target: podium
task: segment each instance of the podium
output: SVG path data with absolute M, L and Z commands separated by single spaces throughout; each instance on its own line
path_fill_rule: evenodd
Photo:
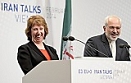
M 107 58 L 83 58 L 79 59 L 69 60 L 49 61 L 43 61 L 39 64 L 23 77 L 22 78 L 22 83 L 131 83 L 131 62 L 129 61 L 115 61 L 111 59 Z

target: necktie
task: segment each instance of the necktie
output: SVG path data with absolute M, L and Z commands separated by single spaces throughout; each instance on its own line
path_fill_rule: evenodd
M 110 43 L 110 47 L 112 54 L 112 55 L 115 60 L 116 54 L 116 46 L 115 41 L 113 41 Z

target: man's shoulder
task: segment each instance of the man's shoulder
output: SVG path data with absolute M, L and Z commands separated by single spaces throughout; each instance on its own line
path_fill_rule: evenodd
M 124 40 L 120 38 L 119 39 L 118 37 L 117 42 L 125 44 L 126 44 L 128 43 Z
M 101 38 L 103 34 L 99 35 L 96 35 L 89 38 L 89 39 L 94 40 L 100 39 Z

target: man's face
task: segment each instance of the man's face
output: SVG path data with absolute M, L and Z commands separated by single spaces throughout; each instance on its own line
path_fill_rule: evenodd
M 117 18 L 109 18 L 108 21 L 107 26 L 102 27 L 104 28 L 104 31 L 106 35 L 109 40 L 113 41 L 117 40 L 118 36 L 119 37 L 121 30 L 121 24 L 119 19 Z

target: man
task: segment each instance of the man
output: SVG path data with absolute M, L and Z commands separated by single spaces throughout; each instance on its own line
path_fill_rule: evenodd
M 120 48 L 120 44 L 124 44 L 127 45 L 129 44 L 125 41 L 117 37 L 121 36 L 120 35 L 121 31 L 121 19 L 119 17 L 115 16 L 107 16 L 105 19 L 105 25 L 103 26 L 104 32 L 104 34 L 96 36 L 89 38 L 87 42 L 86 43 L 84 50 L 84 57 L 89 57 L 87 56 L 94 57 L 102 57 L 113 58 L 117 61 L 130 61 L 129 55 L 130 55 L 126 48 L 124 47 L 125 48 Z M 98 52 L 99 50 L 101 52 Z M 97 49 L 98 51 L 96 51 Z M 96 49 L 93 49 L 94 48 Z

